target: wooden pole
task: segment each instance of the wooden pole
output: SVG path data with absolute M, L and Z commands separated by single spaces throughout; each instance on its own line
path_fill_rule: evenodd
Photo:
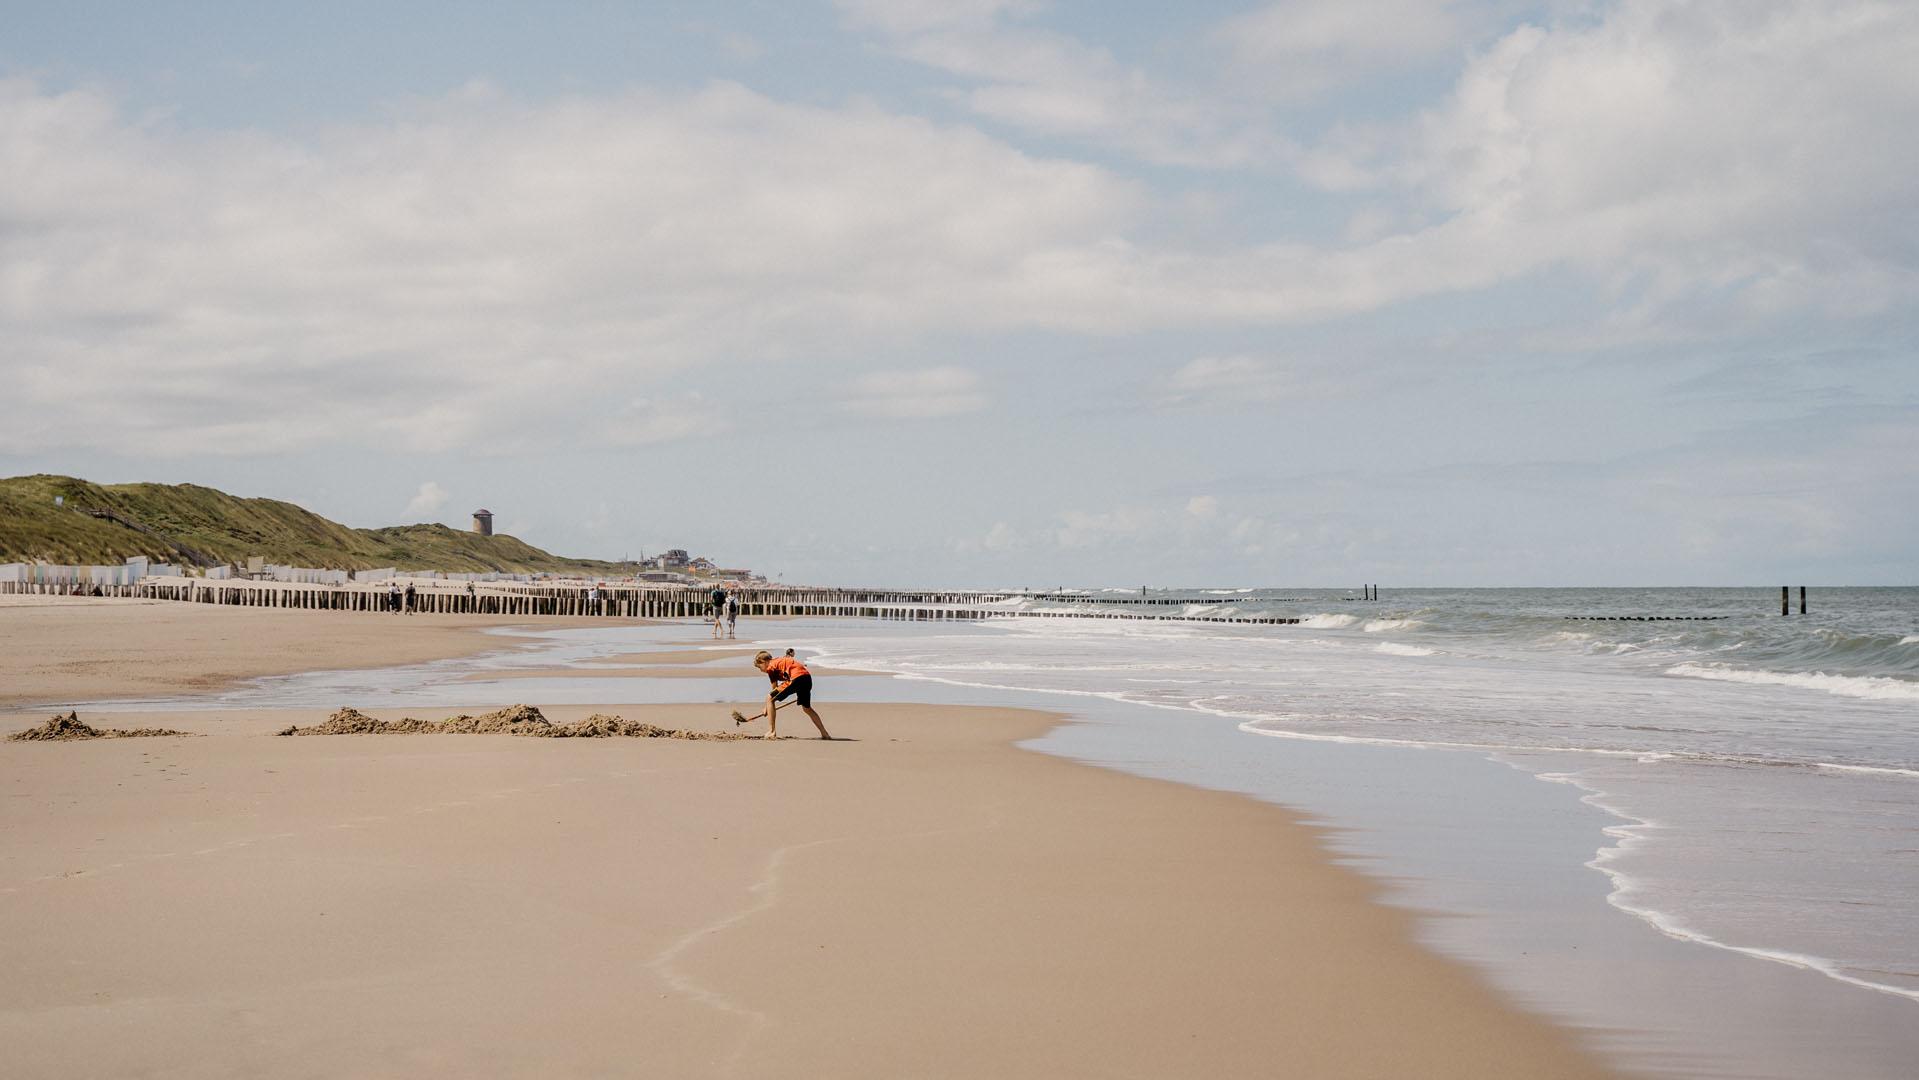
M 1807 609 L 1806 586 L 1799 586 L 1799 612 L 1802 616 L 1807 613 Z
M 1781 586 L 1781 616 L 1787 616 L 1790 614 L 1790 594 L 1788 586 Z

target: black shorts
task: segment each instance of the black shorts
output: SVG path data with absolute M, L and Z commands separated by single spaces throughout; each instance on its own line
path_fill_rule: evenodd
M 790 696 L 795 698 L 797 704 L 803 707 L 810 708 L 810 699 L 812 680 L 810 673 L 796 677 L 784 690 L 779 691 L 774 694 L 774 701 L 778 702 Z

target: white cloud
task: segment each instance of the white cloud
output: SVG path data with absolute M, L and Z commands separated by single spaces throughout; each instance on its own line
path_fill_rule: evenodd
M 337 129 L 302 142 L 243 133 L 187 133 L 131 121 L 96 93 L 47 94 L 20 80 L 0 82 L 0 218 L 13 223 L 0 260 L 0 350 L 10 391 L 0 398 L 0 449 L 87 445 L 137 453 L 268 453 L 328 442 L 349 431 L 410 450 L 491 444 L 575 431 L 583 407 L 614 379 L 643 389 L 698 363 L 749 356 L 764 364 L 801 351 L 856 353 L 855 344 L 961 324 L 983 328 L 1094 319 L 1127 250 L 1104 246 L 1140 209 L 1137 187 L 1084 164 L 1033 159 L 966 129 L 943 128 L 858 105 L 839 110 L 783 105 L 727 84 L 683 96 L 640 94 L 524 107 L 476 87 L 383 124 Z
M 1031 3 L 899 4 L 874 0 L 840 0 L 839 6 L 856 26 L 880 32 L 889 47 L 908 58 L 976 85 L 953 89 L 950 97 L 978 115 L 1034 133 L 1074 138 L 1114 147 L 1156 163 L 1214 168 L 1275 163 L 1291 155 L 1294 145 L 1263 121 L 1264 110 L 1203 90 L 1158 80 L 1141 68 L 1123 63 L 1108 50 L 1069 36 L 1022 23 L 1042 9 Z
M 602 440 L 607 445 L 619 447 L 647 446 L 702 436 L 717 436 L 731 430 L 733 424 L 722 407 L 698 393 L 686 393 L 663 398 L 633 398 L 621 407 L 604 430 Z
M 979 411 L 987 406 L 989 399 L 976 372 L 954 367 L 937 367 L 921 370 L 872 372 L 853 381 L 841 405 L 849 411 L 882 418 L 927 418 L 957 415 Z
M 1280 400 L 1286 396 L 1288 384 L 1284 373 L 1273 362 L 1247 356 L 1197 357 L 1176 370 L 1166 379 L 1164 401 L 1172 405 L 1258 403 Z
M 123 114 L 109 97 L 0 79 L 0 378 L 0 452 L 262 455 L 355 438 L 379 449 L 509 451 L 529 441 L 645 443 L 694 433 L 671 415 L 686 373 L 838 355 L 855 371 L 880 350 L 937 335 L 1028 331 L 1113 335 L 1153 329 L 1264 326 L 1329 319 L 1434 294 L 1478 290 L 1562 267 L 1578 270 L 1626 334 L 1702 308 L 1743 329 L 1806 312 L 1839 320 L 1898 309 L 1919 299 L 1919 236 L 1910 181 L 1919 160 L 1919 9 L 1906 3 L 1623 2 L 1584 20 L 1518 29 L 1472 57 L 1450 95 L 1408 127 L 1342 128 L 1317 150 L 1316 176 L 1367 193 L 1349 242 L 1307 242 L 1250 230 L 1235 249 L 1195 253 L 1147 186 L 1107 168 L 1022 152 L 977 130 L 889 113 L 867 102 L 829 108 L 786 104 L 735 86 L 522 104 L 481 86 L 301 138 L 178 128 Z M 1159 84 L 1100 49 L 1020 23 L 1031 5 L 863 5 L 864 17 L 901 50 L 973 84 L 977 106 L 1173 160 L 1269 161 L 1260 125 L 1205 118 L 1208 94 Z M 1162 388 L 1171 399 L 1230 393 L 1255 402 L 1339 389 L 1337 366 L 1253 356 L 1196 359 Z M 924 373 L 853 386 L 852 408 L 980 409 L 984 391 Z M 1314 39 L 1335 51 L 1363 46 L 1337 23 Z M 641 402 L 621 416 L 600 405 L 611 385 Z
M 982 547 L 990 551 L 1000 551 L 1011 550 L 1023 546 L 1024 541 L 1019 535 L 1007 522 L 998 521 L 988 532 L 981 542 Z
M 1919 129 L 1919 68 L 1905 61 L 1919 52 L 1919 8 L 1870 0 L 1758 3 L 1710 0 L 1678 6 L 1652 0 L 1624 0 L 1595 22 L 1517 29 L 1471 60 L 1446 102 L 1423 115 L 1411 133 L 1383 129 L 1324 152 L 1315 168 L 1330 185 L 1397 186 L 1443 218 L 1441 224 L 1356 249 L 1391 292 L 1472 288 L 1554 265 L 1578 266 L 1605 281 L 1627 311 L 1731 294 L 1742 301 L 1729 316 L 1748 319 L 1807 309 L 1844 318 L 1911 301 L 1919 249 L 1909 178 L 1919 167 L 1919 142 L 1892 134 Z M 1384 269 L 1387 255 L 1398 259 L 1404 275 Z
M 450 494 L 435 481 L 426 481 L 421 484 L 417 492 L 409 502 L 403 512 L 403 516 L 411 520 L 429 518 L 448 502 Z
M 1341 84 L 1355 83 L 1407 65 L 1462 54 L 1470 39 L 1487 26 L 1497 4 L 1438 0 L 1369 0 L 1364 4 L 1343 0 L 1278 0 L 1224 21 L 1213 33 L 1214 40 L 1232 57 L 1242 78 L 1287 98 L 1304 98 Z

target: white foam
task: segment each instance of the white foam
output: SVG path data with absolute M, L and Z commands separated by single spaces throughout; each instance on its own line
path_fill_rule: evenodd
M 1304 627 L 1322 629 L 1343 629 L 1358 625 L 1361 620 L 1354 615 L 1327 613 L 1318 613 L 1302 619 L 1299 625 Z
M 1890 677 L 1837 675 L 1820 672 L 1788 673 L 1741 669 L 1687 662 L 1666 670 L 1668 675 L 1756 685 L 1782 685 L 1822 691 L 1841 696 L 1878 700 L 1919 700 L 1919 683 Z
M 1415 629 L 1425 625 L 1420 621 L 1408 618 L 1389 618 L 1387 619 L 1374 619 L 1366 622 L 1362 628 L 1364 632 L 1373 633 L 1392 630 Z
M 1382 642 L 1375 647 L 1375 651 L 1386 654 L 1402 656 L 1419 657 L 1434 655 L 1434 650 L 1417 646 L 1408 645 L 1392 642 Z
M 1634 901 L 1642 883 L 1613 865 L 1647 843 L 1668 826 L 1627 812 L 1607 802 L 1608 793 L 1584 781 L 1577 773 L 1535 773 L 1537 779 L 1574 786 L 1587 793 L 1580 800 L 1623 820 L 1626 824 L 1603 827 L 1602 833 L 1616 842 L 1600 849 L 1585 865 L 1606 875 L 1613 885 L 1607 899 L 1610 905 L 1643 921 L 1670 938 L 1812 971 L 1849 985 L 1919 1001 L 1919 991 L 1855 976 L 1833 960 L 1809 954 L 1730 943 L 1693 928 L 1674 915 Z M 1516 768 L 1524 768 L 1510 761 L 1506 763 Z
M 1849 765 L 1823 762 L 1814 764 L 1816 768 L 1835 771 L 1862 773 L 1867 774 L 1895 775 L 1919 778 L 1919 770 L 1896 768 Z
M 1915 644 L 1919 644 L 1919 634 L 1909 635 L 1902 638 L 1898 644 L 1902 645 Z

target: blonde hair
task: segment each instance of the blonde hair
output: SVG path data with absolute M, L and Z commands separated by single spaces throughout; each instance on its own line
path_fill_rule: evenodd
M 754 658 L 754 663 L 756 667 L 771 661 L 772 656 L 769 652 L 762 650 L 757 653 Z

